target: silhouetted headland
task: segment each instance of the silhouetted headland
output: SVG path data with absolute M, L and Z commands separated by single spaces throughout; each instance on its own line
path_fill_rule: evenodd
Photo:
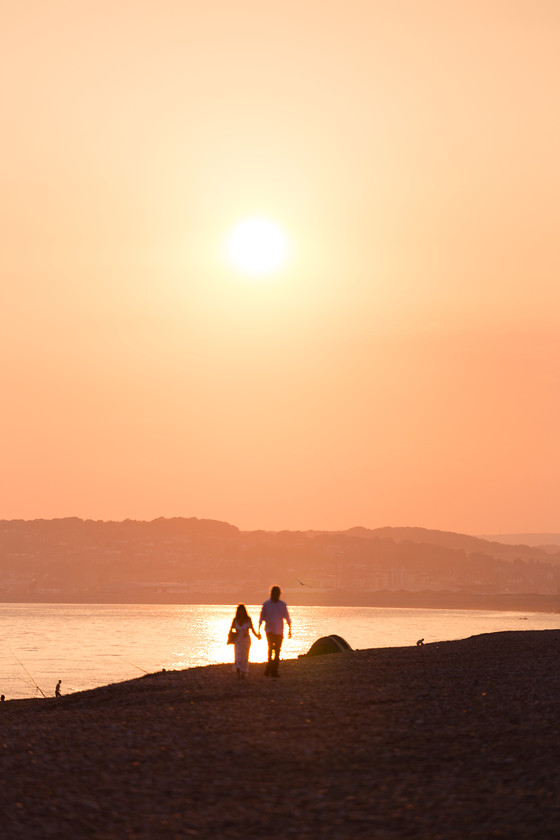
M 251 664 L 249 680 L 236 680 L 230 664 L 161 673 L 60 698 L 3 702 L 0 714 L 3 781 L 0 791 L 3 836 L 16 840 L 38 838 L 244 838 L 413 838 L 419 840 L 503 837 L 509 840 L 554 838 L 560 828 L 560 786 L 558 782 L 558 721 L 560 717 L 560 630 L 493 633 L 453 642 L 356 651 L 284 661 L 280 680 L 265 680 L 262 664 Z

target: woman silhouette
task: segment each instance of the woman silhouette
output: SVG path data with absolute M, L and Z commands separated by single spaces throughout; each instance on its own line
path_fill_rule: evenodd
M 235 654 L 235 659 L 234 670 L 236 670 L 238 678 L 245 678 L 248 673 L 248 669 L 249 655 L 251 643 L 250 632 L 254 634 L 256 638 L 261 639 L 261 635 L 255 631 L 252 620 L 248 614 L 244 604 L 240 604 L 237 608 L 236 613 L 231 625 L 230 632 L 234 632 L 235 636 L 234 642 Z

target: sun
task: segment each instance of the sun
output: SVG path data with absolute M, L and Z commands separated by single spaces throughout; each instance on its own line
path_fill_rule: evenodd
M 244 272 L 255 275 L 264 275 L 269 274 L 280 268 L 285 262 L 288 256 L 288 242 L 285 232 L 274 222 L 265 218 L 249 218 L 237 224 L 231 232 L 228 242 L 228 253 L 229 259 L 234 266 Z

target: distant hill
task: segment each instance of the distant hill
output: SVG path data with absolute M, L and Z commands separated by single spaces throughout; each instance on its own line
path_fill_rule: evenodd
M 441 531 L 416 527 L 385 527 L 374 529 L 369 529 L 362 527 L 354 527 L 342 533 L 353 536 L 372 539 L 388 538 L 400 543 L 407 541 L 419 544 L 426 544 L 471 552 L 479 552 L 496 557 L 510 558 L 519 556 L 537 559 L 550 559 L 550 554 L 536 538 L 545 535 L 517 535 L 520 539 L 515 541 L 512 534 L 510 540 L 487 537 L 479 537 L 452 532 Z M 534 537 L 536 541 L 527 541 L 520 538 L 530 536 Z M 560 553 L 560 538 L 557 549 Z
M 0 520 L 0 601 L 37 601 L 173 603 L 258 603 L 273 584 L 279 583 L 291 604 L 388 604 L 441 605 L 471 605 L 489 609 L 489 597 L 512 608 L 511 598 L 533 596 L 560 601 L 560 548 L 508 543 L 463 534 L 414 527 L 352 528 L 345 531 L 244 531 L 226 522 L 193 518 L 160 518 L 149 521 L 93 521 L 73 517 L 47 520 Z
M 481 535 L 482 539 L 488 540 L 511 545 L 517 545 L 521 544 L 531 546 L 544 548 L 548 550 L 552 548 L 556 548 L 556 550 L 560 550 L 560 533 L 519 533 L 517 534 Z

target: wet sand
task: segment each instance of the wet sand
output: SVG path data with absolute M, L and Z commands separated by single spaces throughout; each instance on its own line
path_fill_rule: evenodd
M 162 673 L 56 699 L 13 700 L 0 705 L 0 831 L 7 840 L 23 838 L 240 838 L 337 838 L 461 840 L 468 838 L 556 838 L 560 832 L 560 630 L 505 632 L 416 647 L 374 649 L 282 662 L 280 679 L 265 679 L 262 665 L 252 665 L 249 680 L 236 680 L 229 664 Z

